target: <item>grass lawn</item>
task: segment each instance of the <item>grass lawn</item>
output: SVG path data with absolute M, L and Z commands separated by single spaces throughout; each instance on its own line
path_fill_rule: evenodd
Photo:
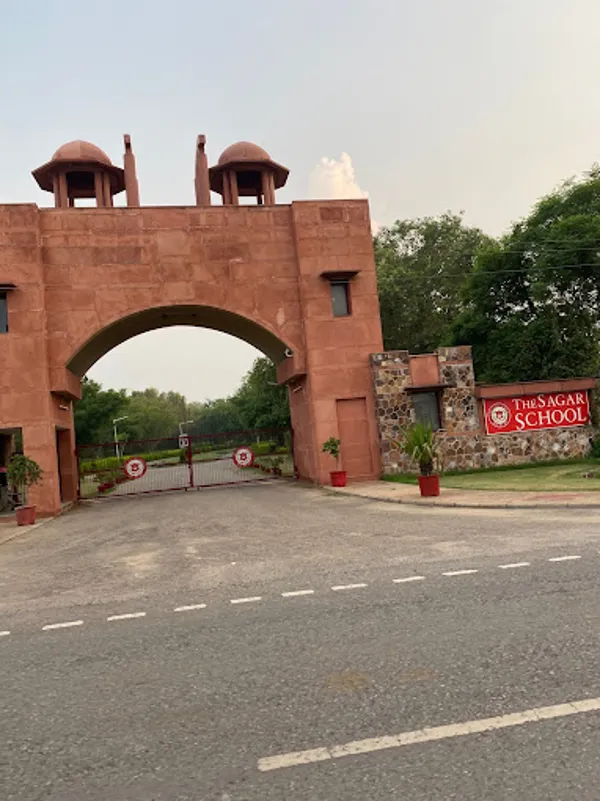
M 508 468 L 492 468 L 469 472 L 446 474 L 441 477 L 441 487 L 475 490 L 521 491 L 555 491 L 600 491 L 600 460 L 588 460 L 578 462 L 566 462 L 523 466 Z M 386 480 L 417 484 L 417 476 L 399 475 L 386 477 Z M 585 473 L 594 475 L 590 478 L 584 478 Z

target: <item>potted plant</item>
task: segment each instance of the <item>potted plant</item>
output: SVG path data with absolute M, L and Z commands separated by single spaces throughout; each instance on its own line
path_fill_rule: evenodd
M 34 524 L 36 520 L 36 508 L 27 504 L 27 500 L 28 488 L 38 483 L 42 480 L 43 472 L 39 465 L 33 460 L 23 454 L 15 454 L 10 460 L 7 469 L 7 477 L 10 484 L 17 489 L 19 497 L 20 505 L 15 508 L 17 524 L 21 526 Z
M 420 473 L 418 479 L 421 496 L 428 497 L 439 496 L 440 492 L 439 475 L 435 473 L 435 465 L 438 455 L 433 429 L 430 424 L 414 423 L 406 432 L 402 444 L 402 448 L 406 454 L 418 464 Z
M 336 461 L 336 466 L 339 466 L 341 440 L 331 436 L 322 446 L 322 452 L 328 452 Z M 331 485 L 335 487 L 345 487 L 347 478 L 345 470 L 330 471 Z

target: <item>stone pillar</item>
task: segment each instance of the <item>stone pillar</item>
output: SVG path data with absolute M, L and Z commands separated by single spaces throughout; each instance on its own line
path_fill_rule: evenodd
M 104 205 L 107 207 L 113 207 L 113 201 L 111 191 L 110 181 L 110 177 L 108 173 L 104 173 L 103 177 L 104 193 Z
M 265 205 L 274 205 L 275 203 L 274 175 L 268 170 L 263 170 L 261 178 L 262 178 L 262 192 Z
M 102 173 L 98 169 L 94 173 L 94 183 L 96 203 L 98 207 L 105 207 L 104 196 L 104 186 Z
M 197 139 L 195 177 L 196 206 L 209 206 L 211 203 L 209 177 L 207 157 L 205 151 L 206 136 L 200 134 Z
M 19 286 L 14 296 L 10 330 L 0 343 L 0 416 L 2 428 L 22 429 L 24 453 L 38 462 L 45 472 L 43 483 L 31 489 L 30 498 L 41 514 L 55 514 L 60 508 L 55 433 L 49 377 L 46 304 L 44 281 L 44 269 L 41 258 L 39 219 L 41 212 L 33 205 L 0 206 L 0 264 L 4 265 L 6 280 L 11 280 Z M 22 246 L 24 237 L 39 244 L 26 248 Z M 66 189 L 66 180 L 63 172 L 59 190 Z M 66 192 L 60 196 L 61 203 L 68 198 Z
M 66 177 L 66 172 L 62 171 L 58 174 L 59 196 L 59 207 L 64 208 L 68 208 L 68 189 Z
M 229 179 L 229 171 L 224 171 L 222 176 L 223 180 L 223 191 L 222 195 L 223 205 L 231 205 L 232 201 L 231 194 L 231 189 Z
M 71 502 L 77 500 L 78 486 L 78 478 L 77 461 L 75 453 L 75 444 L 74 431 L 70 429 L 57 430 L 58 452 L 58 459 L 60 467 L 60 482 L 62 489 L 62 502 Z
M 40 515 L 54 515 L 60 512 L 61 508 L 58 462 L 56 446 L 56 429 L 52 422 L 45 421 L 26 423 L 22 426 L 23 440 L 23 450 L 25 455 L 37 462 L 43 471 L 43 477 L 41 483 L 30 488 L 28 492 L 28 503 L 36 506 Z
M 305 337 L 307 374 L 303 394 L 291 395 L 292 415 L 309 415 L 312 442 L 307 447 L 313 454 L 306 457 L 312 479 L 328 484 L 330 471 L 337 469 L 334 460 L 322 451 L 322 444 L 330 437 L 339 437 L 343 433 L 342 453 L 346 454 L 346 464 L 339 467 L 348 470 L 349 481 L 379 478 L 381 465 L 369 355 L 382 351 L 382 337 L 372 240 L 367 201 L 350 201 L 309 202 L 291 203 L 298 261 L 301 313 Z M 351 282 L 351 315 L 335 319 L 333 315 L 330 283 L 320 275 L 339 267 L 358 272 Z M 331 231 L 336 228 L 336 234 L 323 237 L 324 225 Z
M 52 178 L 54 200 L 54 204 L 56 208 L 60 207 L 60 189 L 58 175 L 53 173 Z
M 232 205 L 239 205 L 239 195 L 238 188 L 237 175 L 235 171 L 231 170 L 229 173 L 229 183 L 231 195 L 231 201 Z
M 126 134 L 124 138 L 125 151 L 124 156 L 124 173 L 127 207 L 140 207 L 139 187 L 136 170 L 135 157 L 132 150 L 131 139 L 130 135 Z

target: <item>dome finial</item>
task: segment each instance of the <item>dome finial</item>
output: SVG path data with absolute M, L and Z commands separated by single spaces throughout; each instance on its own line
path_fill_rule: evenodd
M 240 141 L 226 148 L 221 155 L 216 166 L 212 167 L 209 171 L 211 189 L 222 195 L 224 205 L 239 205 L 239 196 L 257 197 L 257 204 L 273 205 L 275 201 L 275 190 L 285 185 L 289 172 L 285 167 L 271 160 L 269 153 L 257 145 L 246 141 Z

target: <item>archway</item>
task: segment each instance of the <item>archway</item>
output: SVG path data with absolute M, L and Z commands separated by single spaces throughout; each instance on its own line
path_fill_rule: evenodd
M 291 348 L 267 329 L 246 318 L 221 309 L 198 306 L 160 306 L 121 318 L 92 335 L 76 352 L 66 365 L 73 373 L 93 380 L 83 384 L 83 399 L 75 405 L 75 423 L 79 473 L 79 491 L 82 498 L 114 498 L 179 489 L 201 489 L 218 485 L 238 486 L 295 477 L 292 433 L 287 412 L 287 387 L 275 385 L 275 370 L 255 360 L 264 355 L 272 363 L 291 358 Z M 226 395 L 230 396 L 239 386 L 239 380 L 252 368 L 250 383 L 232 398 L 210 393 L 215 380 L 205 383 L 198 372 L 199 365 L 210 363 L 203 344 L 207 341 L 222 355 L 216 368 L 222 381 L 228 371 L 228 356 L 235 340 L 253 347 L 241 349 L 248 361 L 244 367 L 238 366 L 235 384 L 229 383 Z M 104 382 L 93 368 L 103 368 L 108 388 L 129 387 L 132 393 L 104 392 L 96 381 Z M 123 466 L 138 458 L 144 471 L 133 480 Z M 238 466 L 234 454 L 240 448 L 250 449 L 252 463 Z M 143 334 L 163 331 L 169 328 L 176 337 L 151 336 L 149 343 Z M 226 336 L 191 336 L 190 329 L 218 332 Z M 146 361 L 146 370 L 140 369 L 136 379 L 128 371 Z M 174 383 L 164 377 L 178 361 L 180 369 L 171 372 Z M 215 402 L 197 402 L 207 397 L 223 399 Z M 171 352 L 173 340 L 180 348 Z M 257 381 L 262 390 L 256 395 Z
M 136 336 L 157 329 L 175 326 L 193 326 L 215 330 L 232 335 L 254 346 L 277 365 L 293 357 L 292 345 L 283 341 L 275 334 L 264 326 L 248 318 L 225 309 L 210 306 L 194 305 L 173 305 L 153 307 L 116 319 L 87 339 L 67 361 L 66 368 L 81 379 L 97 361 L 115 347 Z
M 0 298 L 7 308 L 7 323 L 0 332 L 0 428 L 22 428 L 24 451 L 44 468 L 44 483 L 30 494 L 42 513 L 53 514 L 61 509 L 57 463 L 60 459 L 64 497 L 72 496 L 76 480 L 73 433 L 73 404 L 81 393 L 80 378 L 100 355 L 137 332 L 181 322 L 222 329 L 251 342 L 276 362 L 278 381 L 288 386 L 298 468 L 303 477 L 325 484 L 335 466 L 330 456 L 321 452 L 321 444 L 331 436 L 342 438 L 342 465 L 351 481 L 376 478 L 381 470 L 369 355 L 383 350 L 368 204 L 366 200 L 297 202 L 276 206 L 275 192 L 287 180 L 287 170 L 250 142 L 227 149 L 215 166 L 208 170 L 203 137 L 198 138 L 196 166 L 196 206 L 150 207 L 141 205 L 130 138 L 125 138 L 124 170 L 113 165 L 107 154 L 88 143 L 70 142 L 33 174 L 41 188 L 53 192 L 56 208 L 39 209 L 36 205 L 0 206 L 2 228 Z M 128 206 L 114 208 L 112 197 L 124 189 Z M 80 198 L 96 198 L 96 208 L 77 207 Z M 240 205 L 239 197 L 256 197 L 257 206 Z M 211 205 L 211 191 L 220 195 L 223 205 Z

